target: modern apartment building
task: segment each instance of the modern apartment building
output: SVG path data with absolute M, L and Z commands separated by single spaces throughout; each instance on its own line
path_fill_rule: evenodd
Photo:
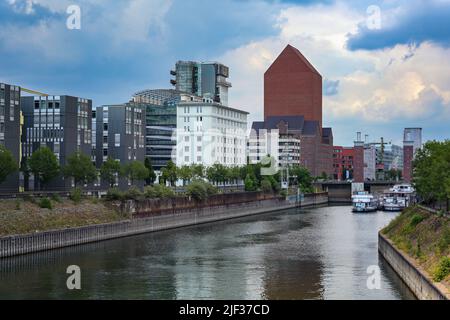
M 70 96 L 49 96 L 43 95 L 38 97 L 30 96 L 20 98 L 24 117 L 24 125 L 22 139 L 22 154 L 25 159 L 29 158 L 32 154 L 42 146 L 47 146 L 53 151 L 62 167 L 66 164 L 67 158 L 77 152 L 81 152 L 87 155 L 91 155 L 92 143 L 92 100 Z M 60 177 L 51 182 L 49 187 L 53 190 L 66 190 L 73 186 L 73 181 L 68 181 L 62 177 Z M 36 182 L 32 176 L 25 186 L 26 189 L 32 189 L 36 186 Z
M 179 103 L 177 107 L 177 139 L 176 162 L 177 166 L 196 164 L 201 164 L 208 166 L 218 163 L 228 166 L 241 166 L 246 164 L 246 149 L 247 121 L 248 113 L 244 111 L 228 107 L 216 102 L 211 99 L 203 98 L 201 102 L 191 101 L 184 101 Z
M 23 119 L 21 115 L 21 108 L 20 104 L 21 88 L 18 86 L 0 83 L 0 145 L 2 145 L 11 152 L 19 167 L 21 159 L 21 130 L 23 123 Z M 0 192 L 18 192 L 20 187 L 19 180 L 19 172 L 16 172 L 7 177 L 6 181 L 0 184 Z
M 248 159 L 250 164 L 255 164 L 260 163 L 263 158 L 269 156 L 273 157 L 276 162 L 276 166 L 281 167 L 297 165 L 301 165 L 301 135 L 296 132 L 299 128 L 289 127 L 289 123 L 282 122 L 283 124 L 270 121 L 270 117 L 268 122 L 254 122 L 253 124 L 248 143 Z
M 139 161 L 144 162 L 145 158 L 145 106 L 138 103 L 131 102 L 129 103 L 97 107 L 93 117 L 95 117 L 95 126 L 92 128 L 95 133 L 95 142 L 92 144 L 95 145 L 95 160 L 97 168 L 100 168 L 105 161 L 109 158 L 119 161 L 122 165 L 135 161 Z M 125 189 L 132 185 L 130 180 L 117 178 L 117 184 L 120 188 Z M 106 188 L 110 186 L 102 185 Z
M 177 61 L 175 69 L 170 73 L 176 78 L 171 80 L 171 84 L 175 86 L 176 90 L 198 96 L 211 99 L 215 102 L 228 106 L 228 91 L 232 84 L 226 80 L 229 76 L 229 68 L 221 63 L 212 62 Z

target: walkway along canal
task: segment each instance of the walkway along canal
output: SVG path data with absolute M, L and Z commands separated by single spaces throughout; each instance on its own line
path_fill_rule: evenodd
M 343 206 L 311 209 L 292 209 L 259 215 L 118 239 L 36 253 L 22 256 L 0 259 L 0 299 L 120 299 L 354 299 L 414 299 L 413 295 L 384 260 L 378 254 L 378 231 L 392 220 L 398 214 L 381 212 L 361 215 L 351 214 L 351 207 Z M 71 264 L 81 267 L 81 290 L 69 291 L 66 286 L 67 277 L 66 270 Z M 379 266 L 381 270 L 380 289 L 371 290 L 367 288 L 368 266 Z

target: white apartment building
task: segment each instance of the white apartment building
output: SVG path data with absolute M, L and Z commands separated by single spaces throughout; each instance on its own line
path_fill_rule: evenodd
M 218 163 L 228 166 L 241 166 L 246 164 L 246 147 L 247 121 L 248 113 L 244 111 L 228 107 L 215 102 L 212 99 L 204 98 L 200 101 L 182 101 L 177 106 L 177 135 L 176 162 L 177 166 L 196 164 L 202 164 L 205 166 L 211 166 Z
M 278 129 L 261 129 L 257 130 L 253 129 L 250 134 L 248 145 L 249 164 L 255 164 L 260 163 L 263 158 L 269 155 L 274 158 L 278 167 L 287 166 L 299 165 L 300 162 L 301 142 L 299 138 L 292 134 L 280 134 Z

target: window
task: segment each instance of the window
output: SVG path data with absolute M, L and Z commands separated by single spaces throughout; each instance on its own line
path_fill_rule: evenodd
M 103 155 L 104 157 L 108 156 L 108 149 L 103 149 Z
M 120 134 L 115 134 L 115 147 L 120 147 Z
M 190 150 L 189 146 L 185 146 L 185 152 L 189 152 Z
M 189 162 L 189 156 L 185 156 L 185 162 Z
M 108 131 L 108 123 L 104 123 L 103 126 L 103 131 Z
M 108 143 L 108 136 L 103 136 L 103 143 L 106 144 Z

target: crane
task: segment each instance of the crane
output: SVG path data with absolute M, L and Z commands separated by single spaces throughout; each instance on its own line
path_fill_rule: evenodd
M 43 97 L 47 97 L 50 95 L 43 93 L 39 92 L 34 90 L 28 89 L 22 87 L 21 90 L 31 94 Z
M 380 142 L 375 142 L 371 143 L 372 145 L 377 146 L 381 146 L 380 155 L 379 160 L 377 164 L 377 170 L 378 176 L 381 172 L 384 180 L 384 170 L 385 172 L 384 163 L 384 157 L 385 147 L 386 145 L 390 145 L 393 143 L 391 142 L 385 142 L 385 140 L 382 136 Z

